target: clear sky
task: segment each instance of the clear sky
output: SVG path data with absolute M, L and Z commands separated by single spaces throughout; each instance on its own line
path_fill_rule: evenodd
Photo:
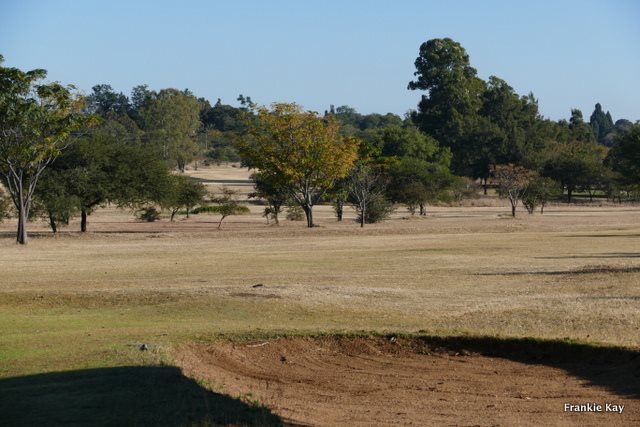
M 415 59 L 421 43 L 432 38 L 450 37 L 462 44 L 482 79 L 494 74 L 506 80 L 519 94 L 535 93 L 543 115 L 554 119 L 569 118 L 571 108 L 581 108 L 587 120 L 597 101 L 617 119 L 640 120 L 640 2 L 635 0 L 477 1 L 332 1 L 275 0 L 253 1 L 142 1 L 0 0 L 0 52 L 5 58 L 5 65 L 23 69 L 46 68 L 50 79 L 74 84 L 86 92 L 97 83 L 107 83 L 128 95 L 133 85 L 148 84 L 153 90 L 167 87 L 186 88 L 214 103 L 218 98 L 235 106 L 237 94 L 248 95 L 261 105 L 277 101 L 294 101 L 311 110 L 322 111 L 331 105 L 349 105 L 364 113 L 400 113 L 416 107 L 421 93 L 405 88 L 413 76 Z

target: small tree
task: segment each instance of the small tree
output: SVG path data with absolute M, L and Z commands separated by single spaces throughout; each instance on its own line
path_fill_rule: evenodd
M 248 213 L 250 212 L 249 208 L 243 205 L 241 205 L 237 199 L 237 191 L 224 187 L 223 187 L 221 196 L 213 199 L 213 202 L 217 204 L 217 206 L 212 206 L 209 211 L 217 213 L 221 215 L 221 218 L 218 227 L 220 229 L 225 218 L 232 215 L 238 215 Z
M 285 187 L 277 176 L 264 172 L 257 172 L 251 175 L 251 178 L 254 182 L 255 192 L 249 194 L 249 198 L 262 198 L 267 202 L 268 206 L 265 210 L 264 216 L 269 220 L 270 216 L 275 222 L 277 226 L 279 223 L 279 215 L 282 211 L 282 207 L 286 204 L 288 197 L 288 192 Z
M 290 221 L 300 221 L 304 220 L 305 217 L 304 212 L 300 206 L 297 205 L 287 206 L 287 212 L 286 219 Z
M 344 209 L 345 204 L 348 202 L 349 194 L 349 177 L 338 180 L 330 191 L 329 197 L 332 201 L 333 209 L 336 216 L 338 222 L 342 221 L 343 217 Z
M 385 198 L 383 194 L 377 193 L 373 193 L 369 199 L 366 210 L 363 215 L 359 212 L 356 220 L 362 224 L 363 218 L 365 223 L 370 224 L 376 223 L 385 220 L 392 214 L 395 209 L 392 203 Z
M 367 212 L 372 199 L 377 196 L 382 196 L 383 192 L 383 186 L 381 183 L 381 174 L 368 164 L 358 162 L 355 167 L 351 172 L 349 176 L 349 196 L 352 203 L 356 210 L 361 227 L 363 227 L 367 219 Z M 379 198 L 377 203 L 380 205 Z
M 459 177 L 455 176 L 452 187 L 452 194 L 454 199 L 457 203 L 461 203 L 463 199 L 467 199 L 472 198 L 477 194 L 479 188 L 477 183 L 473 179 L 466 177 Z
M 80 201 L 78 197 L 70 193 L 71 184 L 74 178 L 73 175 L 67 174 L 55 169 L 55 164 L 43 173 L 35 192 L 34 209 L 36 214 L 47 220 L 53 233 L 57 233 L 60 224 L 68 225 L 70 220 L 79 210 Z
M 504 165 L 496 165 L 494 169 L 494 173 L 498 186 L 498 192 L 501 197 L 509 199 L 511 206 L 512 217 L 516 217 L 516 209 L 520 200 L 525 195 L 529 185 L 535 176 L 535 172 L 520 166 L 509 164 Z
M 201 183 L 187 176 L 181 175 L 172 175 L 170 179 L 170 187 L 165 199 L 162 202 L 162 206 L 170 210 L 170 221 L 173 222 L 175 216 L 179 210 L 184 208 L 186 211 L 186 217 L 189 218 L 190 211 L 196 206 L 202 204 L 207 193 L 206 187 Z
M 555 181 L 546 177 L 538 177 L 529 184 L 526 192 L 522 199 L 523 203 L 529 214 L 533 213 L 537 206 L 540 206 L 540 213 L 544 214 L 544 209 L 549 200 L 562 196 L 561 195 L 560 185 Z

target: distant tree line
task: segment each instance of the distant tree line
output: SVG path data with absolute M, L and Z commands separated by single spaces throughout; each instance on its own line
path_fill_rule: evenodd
M 478 181 L 486 194 L 491 185 L 511 203 L 513 216 L 521 202 L 530 213 L 561 197 L 572 203 L 576 193 L 620 201 L 640 199 L 640 124 L 623 119 L 616 120 L 597 103 L 587 123 L 581 111 L 573 108 L 569 120 L 552 121 L 541 116 L 533 93 L 521 97 L 507 82 L 493 75 L 486 81 L 479 78 L 464 48 L 452 39 L 431 39 L 420 46 L 413 79 L 407 89 L 424 91 L 416 109 L 403 118 L 393 114 L 361 114 L 349 106 L 332 106 L 322 114 L 304 110 L 296 104 L 276 103 L 269 108 L 256 105 L 249 96 L 239 95 L 237 107 L 196 97 L 191 91 L 170 88 L 154 91 L 143 85 L 134 87 L 129 97 L 106 84 L 95 85 L 86 97 L 70 86 L 42 83 L 46 70 L 22 71 L 0 65 L 0 179 L 0 221 L 11 213 L 18 217 L 17 242 L 27 243 L 26 229 L 29 218 L 44 217 L 54 231 L 79 215 L 81 231 L 87 231 L 89 215 L 96 209 L 109 204 L 144 212 L 146 220 L 158 218 L 153 210 L 166 209 L 172 222 L 178 213 L 217 212 L 224 216 L 241 212 L 235 196 L 227 191 L 220 197 L 211 197 L 200 183 L 181 175 L 189 164 L 196 169 L 201 163 L 239 161 L 253 169 L 255 190 L 250 197 L 265 201 L 265 216 L 278 224 L 281 211 L 288 206 L 292 218 L 300 208 L 310 228 L 314 226 L 313 207 L 319 203 L 331 203 L 340 222 L 346 206 L 354 207 L 360 226 L 386 218 L 396 204 L 406 204 L 411 214 L 426 215 L 429 203 L 457 200 L 473 194 Z M 207 199 L 219 207 L 208 207 Z

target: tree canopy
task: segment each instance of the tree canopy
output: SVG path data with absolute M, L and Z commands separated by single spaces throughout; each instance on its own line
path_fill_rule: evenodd
M 339 124 L 333 116 L 323 118 L 312 112 L 304 111 L 297 104 L 277 103 L 270 109 L 259 107 L 256 120 L 249 123 L 249 138 L 242 141 L 240 145 L 240 152 L 247 166 L 267 173 L 278 180 L 278 184 L 287 190 L 291 198 L 305 211 L 308 227 L 314 227 L 312 212 L 313 207 L 338 179 L 345 177 L 356 159 L 359 142 L 353 138 L 341 136 Z
M 64 86 L 58 83 L 41 84 L 38 82 L 46 77 L 46 70 L 37 69 L 25 72 L 16 68 L 2 67 L 4 57 L 0 56 L 0 176 L 9 193 L 18 215 L 17 243 L 27 244 L 27 223 L 39 177 L 50 163 L 62 153 L 71 134 L 91 121 L 91 117 L 80 113 L 85 101 L 75 91 L 73 86 Z

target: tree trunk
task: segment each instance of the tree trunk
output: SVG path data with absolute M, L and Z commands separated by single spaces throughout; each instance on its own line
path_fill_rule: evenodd
M 567 189 L 567 203 L 571 204 L 572 196 L 573 189 L 569 187 Z
M 511 210 L 513 218 L 514 217 L 516 216 L 516 206 L 512 204 Z
M 545 204 L 543 203 L 542 202 L 540 211 L 541 215 L 545 212 L 544 211 Z
M 177 213 L 177 210 L 172 210 L 170 218 L 170 222 L 174 222 L 174 218 L 176 213 Z M 188 215 L 187 216 L 188 218 Z
M 487 178 L 485 177 L 483 180 L 483 191 L 484 195 L 487 195 L 487 186 L 488 186 L 487 182 Z
M 426 208 L 424 203 L 421 203 L 419 204 L 420 216 L 426 216 Z
M 343 208 L 344 202 L 341 200 L 336 200 L 336 211 L 337 221 L 339 221 L 339 222 L 343 220 Z
M 363 227 L 364 227 L 366 215 L 366 207 L 362 207 L 361 211 L 360 226 Z
M 308 205 L 303 205 L 305 206 L 302 206 L 306 216 L 307 224 L 308 228 L 310 228 L 314 227 L 313 219 L 312 206 Z
M 57 233 L 57 226 L 55 218 L 52 212 L 48 212 L 49 223 L 53 233 Z
M 22 244 L 27 244 L 28 239 L 26 226 L 27 218 L 27 214 L 26 210 L 24 206 L 20 206 L 18 214 L 18 225 L 16 239 L 17 239 L 17 243 Z M 22 200 L 19 201 L 22 202 Z
M 87 230 L 87 213 L 86 209 L 81 209 L 81 232 L 86 232 Z

